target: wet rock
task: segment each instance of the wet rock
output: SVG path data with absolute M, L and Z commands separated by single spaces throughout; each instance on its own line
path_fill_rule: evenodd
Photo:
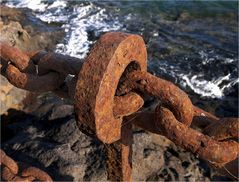
M 181 22 L 185 22 L 189 21 L 192 17 L 193 16 L 188 13 L 189 12 L 184 12 L 184 11 L 180 13 L 178 20 Z

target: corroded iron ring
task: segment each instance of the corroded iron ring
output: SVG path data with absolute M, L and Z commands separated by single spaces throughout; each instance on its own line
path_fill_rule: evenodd
M 89 55 L 86 59 L 78 76 L 78 79 L 76 87 L 75 99 L 75 107 L 78 121 L 89 126 L 93 130 L 94 130 L 98 138 L 105 143 L 111 143 L 121 139 L 121 131 L 122 117 L 116 118 L 113 112 L 114 98 L 120 78 L 125 71 L 129 72 L 136 70 L 147 71 L 147 53 L 144 41 L 140 36 L 130 34 L 115 32 L 111 32 L 103 35 L 93 47 Z M 131 68 L 128 67 L 132 64 Z

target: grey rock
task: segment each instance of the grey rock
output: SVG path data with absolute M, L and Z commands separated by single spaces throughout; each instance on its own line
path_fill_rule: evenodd
M 53 25 L 46 23 L 35 17 L 31 10 L 26 8 L 22 9 L 12 8 L 4 6 L 0 6 L 1 13 L 0 18 L 1 16 L 0 22 L 1 40 L 7 42 L 11 45 L 19 48 L 24 51 L 31 51 L 44 49 L 50 51 L 54 50 L 56 44 L 62 41 L 62 39 L 64 36 L 64 31 L 60 25 Z
M 65 103 L 59 100 L 59 102 L 52 100 L 54 103 L 46 103 L 41 105 L 36 112 L 41 114 L 37 116 L 27 116 L 20 121 L 7 125 L 14 133 L 13 137 L 2 144 L 3 149 L 16 161 L 29 164 L 33 166 L 38 167 L 45 171 L 56 181 L 107 181 L 106 166 L 106 161 L 105 146 L 97 140 L 89 137 L 84 134 L 79 130 L 75 120 L 75 116 L 72 112 L 73 106 Z M 209 177 L 200 165 L 201 161 L 194 157 L 193 155 L 178 148 L 171 142 L 164 137 L 146 132 L 135 128 L 134 134 L 133 155 L 133 181 L 158 181 L 165 180 L 176 181 L 181 180 L 194 181 L 198 180 L 209 181 Z

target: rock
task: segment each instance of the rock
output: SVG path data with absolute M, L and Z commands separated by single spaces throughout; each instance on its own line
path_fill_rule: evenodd
M 1 110 L 1 114 L 6 113 L 9 108 L 19 109 L 23 108 L 22 100 L 24 99 L 27 94 L 27 92 L 21 89 L 19 89 L 13 86 L 9 83 L 8 83 L 7 79 L 2 76 L 0 76 L 0 81 L 1 85 L 0 92 Z
M 180 22 L 184 22 L 184 23 L 188 21 L 192 18 L 192 15 L 191 15 L 187 12 L 184 11 L 180 13 L 178 21 L 179 19 Z
M 25 122 L 24 130 L 17 131 L 15 137 L 5 143 L 4 148 L 10 153 L 16 150 L 18 154 L 13 156 L 17 161 L 23 162 L 27 162 L 32 165 L 41 168 L 46 171 L 57 181 L 68 181 L 99 180 L 106 180 L 105 167 L 105 161 L 104 146 L 99 144 L 100 143 L 88 137 L 80 132 L 72 115 L 67 119 L 63 120 L 64 116 L 53 123 L 47 120 L 33 120 L 28 123 Z M 14 130 L 14 128 L 20 128 L 20 122 L 11 124 L 10 128 Z M 66 108 L 69 106 L 60 106 Z
M 6 152 L 10 156 L 15 160 L 21 162 L 25 162 L 31 165 L 39 168 L 45 171 L 56 181 L 107 181 L 106 168 L 106 161 L 105 146 L 97 140 L 87 136 L 80 131 L 76 123 L 74 113 L 72 113 L 73 106 L 65 103 L 59 100 L 52 99 L 50 103 L 48 98 L 48 104 L 41 104 L 35 112 L 42 114 L 36 115 L 26 115 L 16 122 L 10 123 L 7 127 L 12 133 L 13 137 L 2 143 L 2 147 Z M 176 181 L 180 180 L 185 181 L 209 181 L 210 168 L 201 167 L 201 161 L 191 154 L 177 147 L 170 141 L 164 137 L 139 130 L 134 130 L 133 158 L 133 180 L 138 181 L 157 181 L 165 180 Z M 4 116 L 4 120 L 8 119 Z
M 74 114 L 74 109 L 73 105 L 59 105 L 61 106 L 54 107 L 49 115 L 48 120 L 54 120 L 59 118 L 63 118 Z
M 17 47 L 22 50 L 28 50 L 30 46 L 31 42 L 30 41 L 31 37 L 30 36 L 27 32 L 28 31 L 24 30 L 19 22 L 12 22 L 12 20 L 9 24 L 5 25 L 4 24 L 0 30 L 1 36 L 0 41 L 2 42 L 6 42 L 10 45 L 14 47 Z M 31 47 L 30 49 L 32 49 Z
M 50 51 L 54 50 L 56 44 L 62 41 L 62 39 L 64 36 L 64 30 L 58 25 L 53 25 L 46 23 L 35 17 L 30 9 L 25 8 L 21 9 L 11 8 L 4 6 L 0 6 L 1 14 L 1 39 L 6 40 L 11 45 L 19 48 L 24 51 L 32 51 L 42 49 Z
M 24 8 L 11 8 L 4 6 L 0 6 L 1 14 L 1 19 L 4 25 L 8 25 L 12 22 L 18 22 L 22 27 L 30 36 L 30 43 L 26 48 L 28 49 L 24 49 L 20 47 L 22 46 L 18 47 L 23 50 L 28 50 L 26 51 L 44 49 L 50 51 L 54 50 L 56 44 L 62 41 L 62 40 L 64 36 L 64 31 L 61 27 L 61 25 L 49 24 L 40 20 L 39 18 L 35 17 L 33 13 L 30 9 Z
M 27 9 L 21 9 L 11 8 L 4 6 L 0 6 L 1 15 L 0 24 L 0 35 L 1 33 L 0 41 L 5 42 L 12 46 L 16 47 L 24 51 L 44 50 L 51 51 L 55 48 L 55 45 L 61 41 L 64 36 L 64 31 L 58 26 L 52 26 L 48 24 L 43 22 L 39 19 L 33 16 L 31 10 Z M 1 87 L 0 91 L 1 109 L 1 114 L 6 113 L 8 108 L 12 108 L 23 109 L 23 101 L 25 97 L 30 93 L 12 86 L 3 76 L 0 76 Z
M 23 90 L 19 89 L 15 87 L 10 84 L 9 83 L 6 78 L 5 78 L 1 75 L 0 79 L 1 85 L 1 90 L 0 88 L 1 94 L 0 96 L 1 100 L 1 114 L 2 114 L 8 110 L 6 109 L 12 108 L 19 109 L 23 107 L 22 101 L 25 97 L 27 94 L 27 92 Z M 26 31 L 22 29 L 21 25 L 17 22 L 11 22 L 7 25 L 5 25 L 1 26 L 0 30 L 1 38 L 0 36 L 0 41 L 5 42 L 6 42 L 11 45 L 20 48 L 26 49 L 27 45 L 29 46 L 30 37 Z
M 155 145 L 152 141 L 152 135 L 148 133 L 142 132 L 138 133 L 134 133 L 133 157 L 133 179 L 136 181 L 146 181 L 149 176 L 158 171 L 162 169 L 165 164 L 164 158 L 162 154 L 163 150 L 163 147 L 159 145 Z

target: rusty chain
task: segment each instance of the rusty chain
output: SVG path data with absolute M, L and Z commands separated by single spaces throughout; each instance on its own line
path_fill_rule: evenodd
M 19 166 L 13 159 L 6 155 L 6 154 L 1 148 L 0 151 L 0 158 L 1 172 L 1 176 L 4 181 L 12 181 L 31 182 L 36 180 L 41 181 L 47 182 L 51 182 L 53 181 L 49 175 L 45 172 L 35 167 L 24 167 L 21 171 L 19 167 Z
M 145 45 L 143 40 L 140 36 L 123 33 L 114 32 L 103 35 L 93 47 L 85 61 L 68 56 L 55 53 L 49 53 L 42 51 L 30 52 L 24 53 L 17 49 L 1 43 L 1 74 L 7 78 L 11 84 L 19 88 L 31 91 L 39 92 L 52 91 L 62 97 L 66 97 L 74 100 L 76 116 L 80 129 L 92 136 L 96 136 L 107 146 L 108 162 L 108 178 L 111 180 L 124 180 L 128 181 L 131 179 L 132 157 L 132 124 L 140 127 L 148 131 L 165 136 L 179 146 L 197 155 L 208 162 L 215 167 L 230 169 L 229 175 L 238 177 L 238 173 L 234 166 L 237 162 L 239 153 L 238 134 L 239 121 L 238 118 L 219 118 L 193 105 L 187 94 L 172 83 L 157 77 L 147 72 L 147 54 Z M 145 94 L 156 98 L 161 102 L 149 111 L 142 108 Z M 190 127 L 190 125 L 200 128 L 202 133 Z M 120 159 L 118 164 L 116 158 Z
M 204 112 L 200 114 L 199 109 L 192 105 L 189 99 L 181 89 L 175 89 L 173 84 L 156 77 L 147 73 L 138 73 L 134 73 L 129 75 L 130 79 L 126 79 L 131 88 L 135 88 L 139 90 L 160 98 L 161 104 L 156 108 L 155 112 L 151 118 L 154 117 L 152 121 L 154 120 L 155 125 L 155 129 L 160 130 L 160 133 L 164 135 L 178 145 L 194 153 L 198 154 L 201 158 L 205 159 L 209 162 L 219 167 L 237 158 L 239 153 L 239 144 L 235 141 L 222 141 L 228 139 L 238 139 L 238 134 L 239 120 L 236 118 L 222 119 L 217 122 L 213 122 L 211 126 L 209 125 L 204 131 L 208 136 L 204 135 L 193 129 L 189 127 L 194 116 L 199 114 L 199 116 L 206 115 Z M 182 104 L 185 104 L 187 109 L 183 115 L 189 115 L 190 119 L 186 121 L 186 117 L 181 120 L 180 115 L 181 107 L 185 106 Z M 178 112 L 177 107 L 169 105 L 171 100 L 176 105 L 178 105 L 179 110 Z M 211 118 L 216 120 L 216 117 Z M 144 123 L 145 121 L 140 122 Z M 140 83 L 143 82 L 144 84 Z

